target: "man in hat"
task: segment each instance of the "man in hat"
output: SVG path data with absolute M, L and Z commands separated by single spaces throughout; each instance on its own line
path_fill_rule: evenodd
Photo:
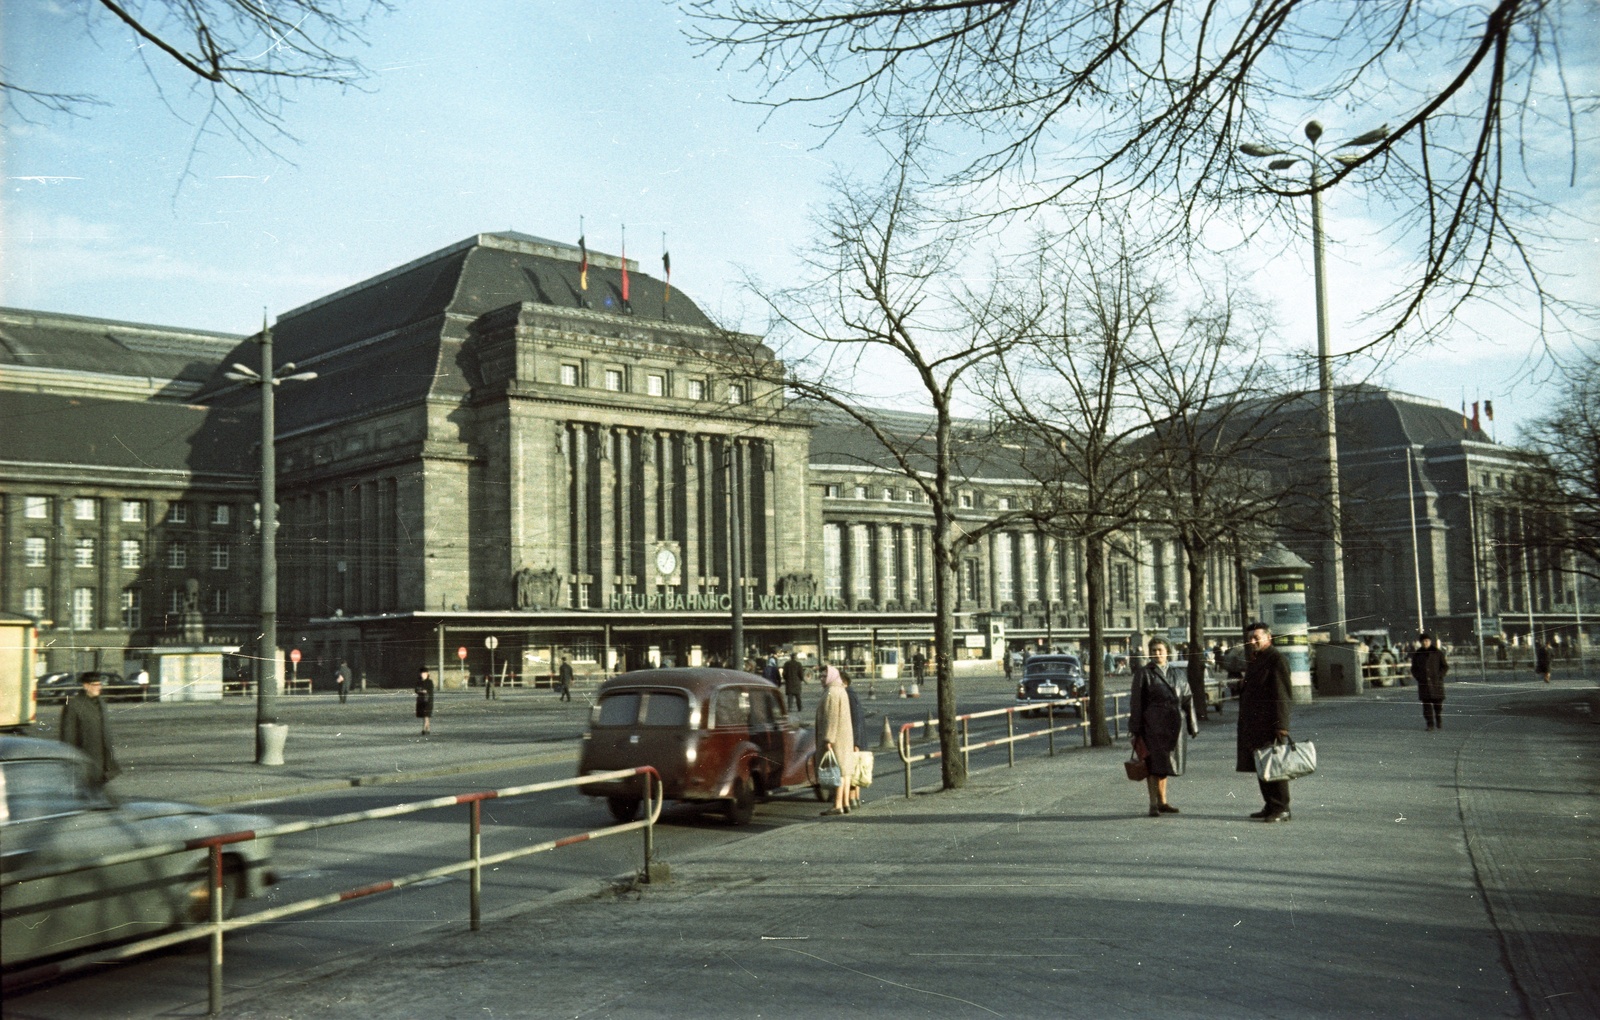
M 97 788 L 104 785 L 119 774 L 121 770 L 116 760 L 101 698 L 102 682 L 100 676 L 91 673 L 84 676 L 81 692 L 72 696 L 63 707 L 60 729 L 60 740 L 83 751 L 90 760 L 90 780 Z

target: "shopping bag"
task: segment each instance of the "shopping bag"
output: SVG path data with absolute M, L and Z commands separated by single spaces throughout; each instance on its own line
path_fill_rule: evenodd
M 872 785 L 875 759 L 872 752 L 858 749 L 855 753 L 852 782 L 854 786 L 863 787 L 868 787 Z
M 1125 771 L 1128 779 L 1132 781 L 1142 781 L 1148 777 L 1148 770 L 1143 759 L 1136 752 L 1124 762 Z
M 843 785 L 842 769 L 836 756 L 830 748 L 824 755 L 818 765 L 817 770 L 818 784 L 825 788 L 837 788 Z
M 1295 779 L 1316 772 L 1317 756 L 1314 744 L 1309 741 L 1297 744 L 1291 739 L 1286 739 L 1254 751 L 1256 770 L 1260 779 L 1265 782 Z

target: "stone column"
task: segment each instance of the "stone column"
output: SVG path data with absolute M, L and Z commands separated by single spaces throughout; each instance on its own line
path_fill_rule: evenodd
M 1291 693 L 1294 702 L 1309 702 L 1312 698 L 1312 690 L 1305 595 L 1305 576 L 1311 565 L 1280 544 L 1273 544 L 1249 570 L 1258 580 L 1260 607 L 1258 618 L 1271 628 L 1274 642 L 1288 659 L 1291 675 Z
M 615 588 L 617 545 L 618 537 L 616 533 L 617 469 L 614 432 L 610 427 L 600 426 L 595 432 L 598 485 L 598 491 L 595 495 L 598 508 L 597 534 L 592 539 L 599 549 L 599 561 L 591 594 L 591 605 L 602 609 L 608 607 L 610 596 Z

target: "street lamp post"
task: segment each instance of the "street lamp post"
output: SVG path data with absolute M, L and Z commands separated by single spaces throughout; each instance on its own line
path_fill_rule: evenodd
M 1271 161 L 1267 167 L 1273 171 L 1288 169 L 1303 161 L 1308 165 L 1311 203 L 1314 282 L 1318 351 L 1318 383 L 1325 441 L 1325 474 L 1327 481 L 1327 505 L 1326 534 L 1323 545 L 1324 589 L 1330 615 L 1329 636 L 1331 642 L 1346 641 L 1345 591 L 1342 556 L 1342 529 L 1335 401 L 1332 376 L 1329 319 L 1325 274 L 1325 240 L 1321 198 L 1323 157 L 1315 147 L 1323 132 L 1321 124 L 1314 120 L 1305 125 L 1304 132 L 1310 144 L 1297 153 L 1256 143 L 1241 144 L 1240 151 L 1254 157 L 1289 156 Z M 1341 144 L 1340 149 L 1373 146 L 1388 137 L 1386 125 Z M 1361 154 L 1349 153 L 1333 157 L 1346 166 L 1362 158 Z
M 231 380 L 259 386 L 261 392 L 260 577 L 260 631 L 256 669 L 256 765 L 282 765 L 281 746 L 268 748 L 269 727 L 277 727 L 277 700 L 279 692 L 279 665 L 277 653 L 276 485 L 275 470 L 275 390 L 283 381 L 308 381 L 317 377 L 315 372 L 294 372 L 294 362 L 274 371 L 272 335 L 264 314 L 263 328 L 258 337 L 261 354 L 260 372 L 235 362 L 224 376 Z

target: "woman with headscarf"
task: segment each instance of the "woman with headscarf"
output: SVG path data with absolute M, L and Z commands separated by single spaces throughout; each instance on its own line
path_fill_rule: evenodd
M 1149 643 L 1149 657 L 1135 670 L 1132 682 L 1129 727 L 1135 751 L 1146 765 L 1150 817 L 1179 811 L 1167 801 L 1167 778 L 1183 774 L 1188 737 L 1198 735 L 1198 726 L 1187 679 L 1178 676 L 1168 664 L 1169 647 L 1163 639 L 1155 638 Z
M 825 669 L 823 694 L 816 713 L 815 729 L 819 770 L 823 759 L 831 751 L 838 763 L 842 778 L 839 786 L 835 788 L 833 808 L 823 811 L 823 815 L 841 815 L 849 813 L 850 780 L 853 764 L 854 735 L 849 700 L 838 669 L 830 665 Z

